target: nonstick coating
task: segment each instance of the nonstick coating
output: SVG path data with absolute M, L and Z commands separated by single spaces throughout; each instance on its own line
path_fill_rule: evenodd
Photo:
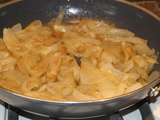
M 26 0 L 4 7 L 0 9 L 0 36 L 2 38 L 3 28 L 7 28 L 12 26 L 17 23 L 21 23 L 23 27 L 27 26 L 31 22 L 35 20 L 41 20 L 45 24 L 54 17 L 58 15 L 60 10 L 66 9 L 65 18 L 64 16 L 64 21 L 80 19 L 81 18 L 88 18 L 98 20 L 103 20 L 115 25 L 121 28 L 127 29 L 135 33 L 135 35 L 144 39 L 148 40 L 149 46 L 156 49 L 156 51 L 160 51 L 160 21 L 151 15 L 146 12 L 131 5 L 127 4 L 123 2 L 111 0 Z M 60 118 L 69 118 L 67 119 L 76 118 L 86 118 L 105 115 L 110 114 L 122 108 L 135 103 L 148 96 L 150 88 L 158 84 L 160 79 L 158 79 L 144 87 L 138 90 L 125 95 L 119 96 L 112 99 L 93 102 L 94 101 L 88 102 L 62 102 L 46 101 L 35 99 L 30 98 L 13 93 L 2 88 L 0 88 L 0 99 L 16 107 L 29 111 Z M 155 68 L 155 70 L 160 70 L 160 66 L 158 64 Z

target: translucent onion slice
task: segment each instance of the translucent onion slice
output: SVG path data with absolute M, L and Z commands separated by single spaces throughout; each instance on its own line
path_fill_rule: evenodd
M 15 35 L 11 29 L 7 29 L 5 28 L 3 32 L 3 40 L 9 51 L 13 52 L 14 53 L 19 56 L 22 56 L 28 53 L 29 51 L 30 50 L 26 48 L 25 45 L 20 43 Z

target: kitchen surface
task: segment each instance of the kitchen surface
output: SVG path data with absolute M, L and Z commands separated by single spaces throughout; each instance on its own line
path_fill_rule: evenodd
M 150 12 L 151 13 L 158 17 L 160 17 L 160 0 L 129 0 L 127 1 L 134 3 L 132 4 L 138 5 L 143 8 L 149 10 Z M 160 94 L 156 97 L 151 99 L 151 104 L 150 102 L 149 106 L 154 117 L 154 120 L 160 120 Z M 129 113 L 125 115 L 123 115 L 123 119 L 126 120 L 143 120 L 140 112 L 139 109 L 136 109 L 134 110 Z M 8 112 L 8 108 L 7 110 L 6 105 L 3 101 L 0 100 L 0 120 L 8 120 L 8 115 L 7 117 Z M 0 8 L 7 5 L 11 4 L 18 1 L 22 1 L 20 0 L 0 0 Z M 19 120 L 30 120 L 30 118 L 26 116 L 23 116 L 19 115 Z M 117 120 L 122 120 L 120 119 L 114 119 Z M 143 119 L 146 120 L 151 120 L 149 119 Z M 94 119 L 97 120 L 101 120 L 99 119 Z M 88 119 L 91 120 L 93 119 Z
M 153 13 L 160 17 L 160 0 L 152 0 L 154 1 L 143 0 L 135 1 L 137 0 L 133 1 L 134 4 L 138 5 L 147 9 Z

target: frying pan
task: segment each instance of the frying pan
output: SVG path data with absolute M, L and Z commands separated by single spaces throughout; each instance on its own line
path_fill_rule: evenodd
M 144 39 L 148 40 L 148 43 L 151 48 L 155 48 L 156 51 L 160 51 L 160 23 L 159 18 L 154 15 L 152 15 L 148 12 L 133 5 L 128 2 L 111 0 L 51 0 L 24 0 L 4 7 L 0 9 L 0 37 L 2 34 L 3 28 L 7 28 L 12 26 L 17 23 L 21 23 L 23 27 L 27 26 L 31 22 L 38 19 L 40 20 L 45 24 L 54 17 L 57 17 L 61 9 L 67 9 L 64 17 L 64 21 L 73 20 L 83 18 L 88 18 L 98 20 L 103 20 L 110 23 L 114 23 L 117 27 L 127 29 L 135 33 L 135 35 Z M 0 99 L 4 101 L 9 104 L 21 109 L 32 112 L 53 117 L 70 119 L 75 118 L 86 118 L 102 116 L 108 114 L 118 111 L 118 110 L 133 104 L 147 97 L 150 92 L 151 88 L 153 88 L 160 83 L 160 78 L 155 80 L 154 80 L 146 86 L 142 88 L 132 92 L 119 96 L 104 100 L 84 102 L 61 102 L 42 100 L 31 98 L 17 94 L 2 88 L 0 88 Z M 153 69 L 160 71 L 160 66 L 158 65 Z M 157 60 L 160 62 L 160 59 Z

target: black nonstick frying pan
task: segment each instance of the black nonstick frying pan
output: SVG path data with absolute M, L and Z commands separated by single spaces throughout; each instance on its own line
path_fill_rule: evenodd
M 31 22 L 35 20 L 40 20 L 44 23 L 46 23 L 54 17 L 58 17 L 57 16 L 62 9 L 66 9 L 66 12 L 64 18 L 65 21 L 78 19 L 83 18 L 88 18 L 98 20 L 103 20 L 114 24 L 118 27 L 122 28 L 127 29 L 135 33 L 135 35 L 144 39 L 148 40 L 149 45 L 151 48 L 155 48 L 156 51 L 160 51 L 160 23 L 159 18 L 143 9 L 143 10 L 133 5 L 128 2 L 112 0 L 24 0 L 4 7 L 0 9 L 0 37 L 2 37 L 3 28 L 7 28 L 12 26 L 17 23 L 21 23 L 23 27 L 27 26 Z M 88 102 L 59 102 L 42 100 L 31 98 L 17 94 L 2 88 L 0 88 L 0 99 L 18 108 L 32 112 L 39 113 L 41 114 L 59 118 L 66 118 L 70 119 L 75 118 L 86 118 L 100 116 L 112 113 L 120 109 L 135 103 L 145 98 L 149 95 L 151 89 L 159 85 L 160 79 L 154 80 L 146 86 L 138 90 L 119 96 L 112 98 L 108 100 L 92 101 Z M 155 66 L 155 70 L 160 71 L 160 65 Z M 160 62 L 160 58 L 158 61 Z

